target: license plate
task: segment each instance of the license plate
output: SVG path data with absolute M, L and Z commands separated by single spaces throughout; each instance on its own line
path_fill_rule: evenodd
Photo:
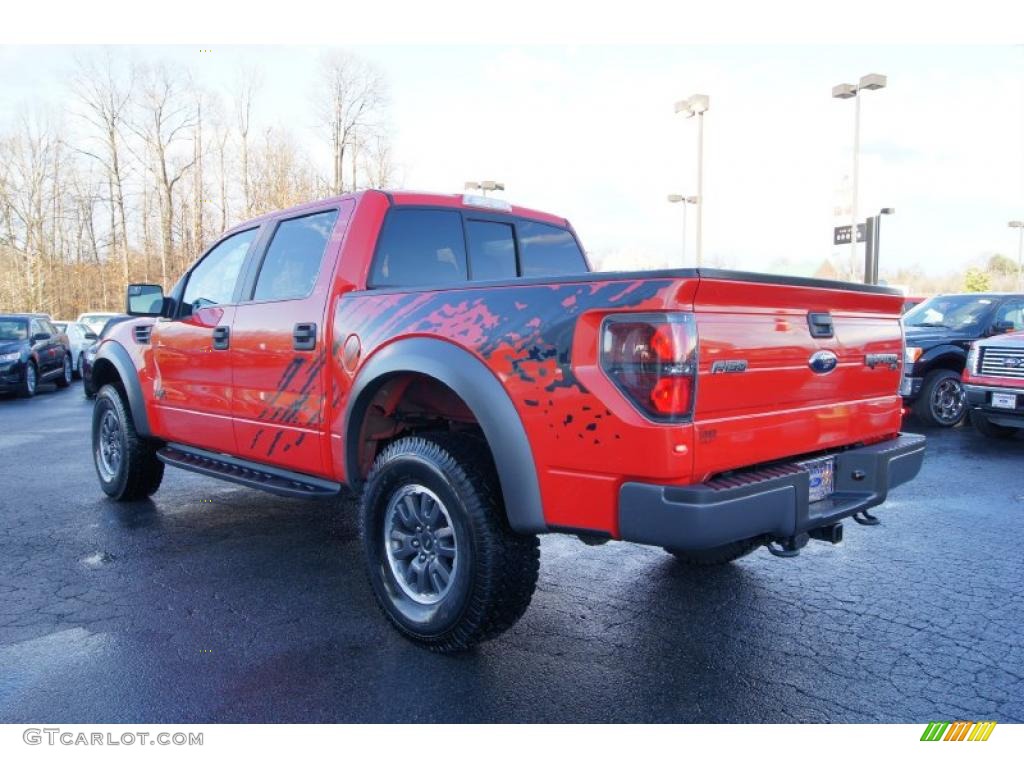
M 835 462 L 834 457 L 821 458 L 799 463 L 801 467 L 809 472 L 809 502 L 811 503 L 822 500 L 832 495 L 834 491 Z
M 1017 395 L 1008 393 L 992 393 L 991 405 L 996 408 L 1011 409 L 1011 410 L 1016 409 L 1017 399 Z

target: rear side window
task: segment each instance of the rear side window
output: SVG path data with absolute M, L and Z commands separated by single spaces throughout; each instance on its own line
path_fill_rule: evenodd
M 261 267 L 253 296 L 253 300 L 282 300 L 304 298 L 310 294 L 316 281 L 326 247 L 338 216 L 338 210 L 332 210 L 283 221 L 277 226 Z
M 493 280 L 517 277 L 515 243 L 513 229 L 510 224 L 497 222 L 468 220 L 466 226 L 470 263 L 471 280 Z
M 588 271 L 584 257 L 573 235 L 567 230 L 533 221 L 521 220 L 517 224 L 520 247 L 521 276 L 527 277 L 561 275 L 578 275 Z
M 458 211 L 393 209 L 388 215 L 382 229 L 370 281 L 370 286 L 407 286 L 444 284 L 467 280 L 467 269 L 465 247 L 461 216 Z

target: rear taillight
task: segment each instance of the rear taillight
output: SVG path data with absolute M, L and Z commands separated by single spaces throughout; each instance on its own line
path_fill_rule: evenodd
M 604 322 L 602 332 L 601 367 L 617 387 L 643 414 L 656 420 L 677 421 L 690 417 L 693 411 L 697 365 L 696 356 L 697 338 L 693 315 L 679 313 L 666 314 L 625 314 L 608 317 Z

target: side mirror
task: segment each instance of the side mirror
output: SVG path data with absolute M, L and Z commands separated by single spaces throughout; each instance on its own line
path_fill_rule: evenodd
M 130 284 L 127 290 L 126 313 L 133 316 L 160 316 L 164 303 L 163 290 L 161 286 L 153 284 Z
M 99 336 L 94 332 L 91 331 L 84 334 L 83 339 L 90 341 L 94 341 L 98 340 Z
M 50 334 L 43 332 L 32 335 L 31 339 L 32 343 L 36 343 L 50 340 L 52 338 Z
M 994 323 L 991 329 L 991 334 L 996 335 L 1010 332 L 1015 329 L 1014 323 L 1010 321 L 1000 321 L 995 323 Z

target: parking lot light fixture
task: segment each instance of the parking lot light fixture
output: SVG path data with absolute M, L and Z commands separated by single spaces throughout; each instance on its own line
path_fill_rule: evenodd
M 876 73 L 862 75 L 856 86 L 850 83 L 842 83 L 835 85 L 832 89 L 832 98 L 845 99 L 853 98 L 855 103 L 854 116 L 853 165 L 851 183 L 851 232 L 850 236 L 851 262 L 855 261 L 857 249 L 859 161 L 860 135 L 860 95 L 862 90 L 879 90 L 887 86 L 887 76 Z
M 1008 222 L 1008 227 L 1017 229 L 1018 233 L 1018 280 L 1017 291 L 1024 291 L 1024 221 L 1016 220 Z
M 859 89 L 866 90 L 879 90 L 887 86 L 887 76 L 880 74 L 868 74 L 861 77 L 859 81 Z
M 845 99 L 852 98 L 857 94 L 857 87 L 849 83 L 842 83 L 833 87 L 832 92 L 833 98 Z
M 697 212 L 696 233 L 696 262 L 699 267 L 702 261 L 702 218 L 703 196 L 703 125 L 704 113 L 708 111 L 710 104 L 710 96 L 703 94 L 694 94 L 688 98 L 675 103 L 675 112 L 684 114 L 687 119 L 696 115 L 698 124 L 697 135 L 697 194 L 695 198 Z M 685 205 L 684 207 L 684 227 L 685 225 Z
M 467 190 L 481 191 L 485 198 L 489 191 L 502 191 L 506 189 L 504 183 L 492 180 L 485 180 L 481 181 L 466 181 L 464 187 Z

